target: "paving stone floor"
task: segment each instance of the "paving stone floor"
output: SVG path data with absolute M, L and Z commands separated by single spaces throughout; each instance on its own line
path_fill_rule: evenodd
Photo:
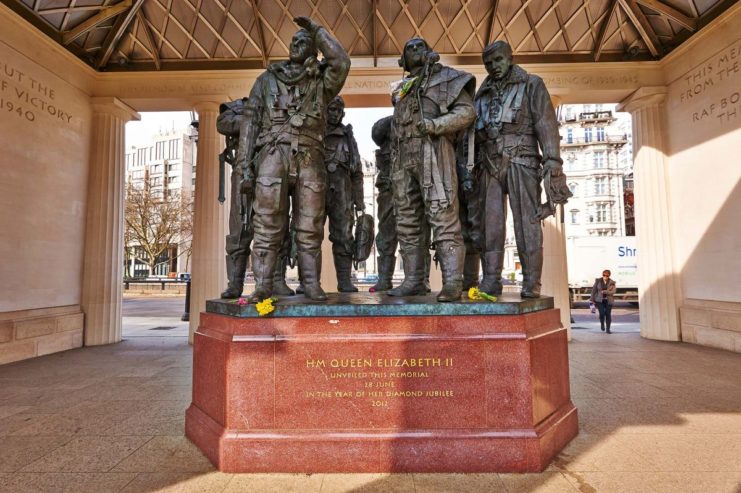
M 328 492 L 351 491 L 405 492 L 479 491 L 492 492 L 741 492 L 741 355 L 687 344 L 643 340 L 635 331 L 622 331 L 608 336 L 593 328 L 575 331 L 570 347 L 572 395 L 580 415 L 580 433 L 543 474 L 297 474 L 222 475 L 183 435 L 184 413 L 190 398 L 191 349 L 184 337 L 133 337 L 114 345 L 73 350 L 0 367 L 0 492 L 53 491 L 75 492 L 253 492 Z

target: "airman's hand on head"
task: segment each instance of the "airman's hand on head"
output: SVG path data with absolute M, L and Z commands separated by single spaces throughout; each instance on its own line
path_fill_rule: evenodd
M 308 17 L 304 16 L 296 16 L 293 20 L 298 26 L 306 30 L 313 35 L 318 31 L 321 26 Z

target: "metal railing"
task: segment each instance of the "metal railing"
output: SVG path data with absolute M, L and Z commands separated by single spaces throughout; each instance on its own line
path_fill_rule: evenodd
M 571 139 L 565 138 L 560 142 L 561 146 L 579 145 L 588 144 L 617 144 L 621 143 L 623 144 L 627 143 L 627 136 L 611 136 L 607 135 L 601 138 L 594 137 L 589 139 L 582 137 L 572 137 Z

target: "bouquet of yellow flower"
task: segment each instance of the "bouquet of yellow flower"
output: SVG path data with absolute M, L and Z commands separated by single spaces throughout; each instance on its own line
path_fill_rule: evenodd
M 255 306 L 259 316 L 263 316 L 267 315 L 271 313 L 275 310 L 274 304 L 279 300 L 275 297 L 271 297 L 257 303 Z
M 497 298 L 487 293 L 482 291 L 475 287 L 471 287 L 468 292 L 468 298 L 475 301 L 482 300 L 487 300 L 492 302 L 496 302 Z

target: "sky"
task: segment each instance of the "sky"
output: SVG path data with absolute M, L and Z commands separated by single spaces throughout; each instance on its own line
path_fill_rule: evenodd
M 192 118 L 190 112 L 142 112 L 140 122 L 131 121 L 126 124 L 126 147 L 143 145 L 149 141 L 150 136 L 164 130 L 179 129 L 185 129 L 191 122 Z M 358 143 L 359 152 L 362 158 L 374 162 L 376 146 L 371 137 L 371 128 L 376 121 L 392 113 L 393 107 L 384 108 L 347 108 L 343 123 L 352 125 L 354 134 Z

